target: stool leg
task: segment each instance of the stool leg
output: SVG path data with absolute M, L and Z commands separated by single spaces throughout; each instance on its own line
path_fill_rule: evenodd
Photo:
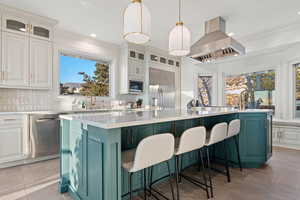
M 130 189 L 129 194 L 129 199 L 132 200 L 132 174 L 134 173 L 129 173 L 129 191 Z
M 223 141 L 224 150 L 225 154 L 225 164 L 227 179 L 228 182 L 231 182 L 230 175 L 229 167 L 228 158 L 228 152 L 227 145 L 227 141 L 225 141 L 227 140 Z
M 209 153 L 209 147 L 206 147 L 207 156 L 207 160 L 208 172 L 210 185 L 211 193 L 211 198 L 213 198 L 213 188 L 211 176 L 211 169 L 210 160 L 209 156 L 210 158 Z
M 179 157 L 177 156 L 175 156 L 175 166 L 176 180 L 176 184 L 177 196 L 177 200 L 180 200 L 179 188 L 178 184 L 179 186 Z
M 143 171 L 144 181 L 143 179 L 144 187 L 144 200 L 147 200 L 147 194 L 146 189 L 147 191 L 146 180 L 146 169 L 144 169 Z
M 153 166 L 151 166 L 150 171 L 150 179 L 149 190 L 150 194 L 148 195 L 152 196 L 152 187 L 153 173 Z
M 209 195 L 209 190 L 206 176 L 205 167 L 203 158 L 202 149 L 200 149 L 199 152 L 200 159 L 202 164 L 202 168 L 203 172 L 202 171 L 204 181 L 205 183 L 207 197 L 208 199 L 210 198 Z
M 171 161 L 167 161 L 167 164 L 169 176 L 169 180 L 172 196 L 173 200 L 175 200 L 174 189 L 173 187 L 171 178 L 172 176 L 171 177 L 170 163 L 169 162 Z
M 236 136 L 238 135 L 234 136 L 235 144 L 237 152 L 239 167 L 240 167 L 240 171 L 242 171 L 242 166 L 240 157 L 240 153 L 238 140 L 238 136 Z
M 182 159 L 183 155 L 179 156 L 181 155 L 178 156 L 178 160 L 179 166 L 178 164 L 179 168 L 179 183 L 181 183 L 182 177 L 181 178 L 182 164 Z

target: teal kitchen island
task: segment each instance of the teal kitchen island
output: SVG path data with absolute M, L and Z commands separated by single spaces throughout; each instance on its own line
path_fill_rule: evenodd
M 146 137 L 154 134 L 167 133 L 171 133 L 175 136 L 180 136 L 186 129 L 197 126 L 205 126 L 208 130 L 215 124 L 221 122 L 229 122 L 234 119 L 241 119 L 241 131 L 239 135 L 239 145 L 242 164 L 244 168 L 256 168 L 265 164 L 272 155 L 272 116 L 269 110 L 229 111 L 225 109 L 216 111 L 197 111 L 191 112 L 179 110 L 124 111 L 99 113 L 91 113 L 68 115 L 64 115 L 60 116 L 61 120 L 60 182 L 59 189 L 61 193 L 69 192 L 73 199 L 80 200 L 122 200 L 121 195 L 128 192 L 128 175 L 121 167 L 121 152 L 136 147 L 141 140 Z M 198 152 L 191 152 L 184 155 L 182 159 L 182 163 L 183 167 L 187 167 L 197 163 L 198 159 Z M 167 175 L 167 170 L 164 164 L 155 166 L 153 174 L 154 180 Z M 229 141 L 229 157 L 232 163 L 237 163 L 237 157 L 233 141 Z M 141 173 L 135 173 L 133 180 L 133 189 L 141 187 Z M 214 148 L 218 157 L 223 155 L 222 149 L 219 148 L 217 143 Z M 174 172 L 174 160 L 171 168 Z

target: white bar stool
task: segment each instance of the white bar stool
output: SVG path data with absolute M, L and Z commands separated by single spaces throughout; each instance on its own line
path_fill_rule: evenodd
M 226 139 L 227 135 L 227 131 L 228 127 L 227 123 L 223 122 L 221 123 L 219 123 L 213 126 L 212 130 L 207 134 L 206 142 L 205 146 L 208 148 L 206 148 L 207 152 L 207 158 L 208 172 L 210 184 L 211 193 L 211 197 L 213 197 L 213 189 L 211 177 L 211 167 L 209 150 L 209 146 L 213 145 L 217 143 L 222 142 Z M 227 179 L 229 183 L 230 181 L 230 176 L 228 164 L 227 153 L 227 149 L 225 144 L 224 142 L 225 161 L 226 162 L 225 164 Z M 217 170 L 218 171 L 222 173 L 224 172 Z
M 144 180 L 144 199 L 147 199 L 147 195 L 146 193 L 147 189 L 146 182 L 146 169 L 160 163 L 164 162 L 168 163 L 167 164 L 169 175 L 169 180 L 172 192 L 173 199 L 175 199 L 173 188 L 170 178 L 171 176 L 169 160 L 173 157 L 174 153 L 174 147 L 175 143 L 173 134 L 165 133 L 167 134 L 159 134 L 147 137 L 141 141 L 138 145 L 136 149 L 131 150 L 122 152 L 122 165 L 125 170 L 129 173 L 129 190 L 130 200 L 132 200 L 132 177 L 133 173 L 143 170 Z M 153 189 L 157 193 L 165 198 L 165 196 Z M 122 195 L 124 196 L 129 195 L 128 194 Z
M 229 123 L 228 130 L 227 138 L 225 139 L 229 139 L 233 137 L 235 142 L 236 151 L 237 151 L 238 162 L 240 170 L 241 172 L 242 170 L 242 166 L 240 157 L 239 144 L 238 139 L 238 135 L 240 132 L 240 120 L 238 119 L 234 119 L 236 120 L 233 120 Z
M 177 200 L 181 199 L 180 198 L 179 191 L 179 176 L 184 178 L 190 182 L 196 185 L 205 190 L 207 194 L 207 198 L 209 199 L 209 191 L 206 177 L 205 172 L 204 162 L 203 161 L 202 150 L 201 148 L 205 146 L 206 138 L 206 131 L 205 127 L 194 127 L 196 128 L 191 128 L 183 132 L 178 141 L 176 140 L 175 155 L 175 164 L 176 182 L 177 196 Z M 199 150 L 199 162 L 201 158 L 203 171 L 203 175 L 204 183 L 203 183 L 196 179 L 182 174 L 179 168 L 180 155 L 190 152 L 195 150 Z

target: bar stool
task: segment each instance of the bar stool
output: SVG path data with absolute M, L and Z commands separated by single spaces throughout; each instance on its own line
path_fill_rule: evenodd
M 209 199 L 209 191 L 205 172 L 204 161 L 203 163 L 202 149 L 200 148 L 204 147 L 206 140 L 206 131 L 205 127 L 194 127 L 196 128 L 191 128 L 183 132 L 183 133 L 180 138 L 179 137 L 176 141 L 177 145 L 175 147 L 175 166 L 176 180 L 177 200 L 181 199 L 180 198 L 178 182 L 179 182 L 179 176 L 183 177 L 184 178 L 188 181 L 196 185 L 205 190 L 207 194 L 207 198 Z M 201 161 L 203 169 L 203 175 L 204 183 L 202 183 L 198 180 L 194 178 L 182 174 L 179 168 L 179 159 L 182 154 L 190 152 L 195 150 L 199 150 L 199 158 Z M 205 188 L 202 187 L 205 186 Z
M 150 136 L 144 139 L 138 144 L 137 148 L 129 151 L 122 152 L 122 165 L 125 170 L 129 173 L 129 192 L 130 200 L 132 200 L 132 174 L 139 171 L 143 171 L 144 179 L 144 199 L 147 199 L 147 193 L 146 195 L 147 190 L 146 181 L 146 169 L 160 163 L 164 162 L 168 163 L 167 164 L 169 175 L 169 181 L 171 188 L 173 200 L 175 199 L 173 187 L 170 178 L 171 176 L 169 160 L 173 157 L 174 153 L 174 135 L 167 133 L 165 134 L 159 134 Z M 159 193 L 157 193 L 165 198 L 167 198 Z M 123 197 L 129 194 L 127 192 Z M 152 189 L 155 191 L 157 190 Z M 152 180 L 149 181 L 152 182 Z
M 208 172 L 210 184 L 211 193 L 211 197 L 213 197 L 213 189 L 211 177 L 211 169 L 212 171 L 210 160 L 209 147 L 214 144 L 222 142 L 226 139 L 227 135 L 227 130 L 228 126 L 227 123 L 223 122 L 221 123 L 219 123 L 213 126 L 212 130 L 209 132 L 208 132 L 206 140 L 206 144 L 205 144 L 207 152 L 207 158 Z M 225 166 L 227 178 L 228 182 L 230 182 L 230 174 L 228 164 L 227 153 L 227 149 L 225 143 L 223 143 L 224 147 L 225 157 Z M 219 172 L 223 173 L 222 171 L 216 170 Z
M 233 137 L 235 142 L 235 145 L 237 153 L 238 162 L 240 170 L 241 172 L 242 170 L 242 166 L 240 157 L 239 144 L 238 139 L 238 135 L 240 132 L 240 120 L 238 119 L 234 119 L 236 120 L 233 120 L 229 123 L 227 136 L 226 138 L 227 140 Z

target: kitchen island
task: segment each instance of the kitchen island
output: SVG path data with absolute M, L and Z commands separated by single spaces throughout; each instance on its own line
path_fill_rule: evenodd
M 138 111 L 128 111 L 101 113 L 91 113 L 68 115 L 61 115 L 61 147 L 60 192 L 69 192 L 74 199 L 91 200 L 121 200 L 121 195 L 128 192 L 128 175 L 121 167 L 121 152 L 128 149 L 135 148 L 142 139 L 153 134 L 168 133 L 172 133 L 176 137 L 181 135 L 184 130 L 197 126 L 204 126 L 208 129 L 212 128 L 214 124 L 221 122 L 229 122 L 234 119 L 241 119 L 241 131 L 239 135 L 239 141 L 241 160 L 244 168 L 250 168 L 259 167 L 265 164 L 272 155 L 272 116 L 270 111 L 266 110 L 259 110 L 239 111 L 233 110 L 221 109 L 213 111 L 160 110 Z M 195 164 L 198 160 L 198 156 L 197 152 L 191 152 L 184 155 L 182 162 L 184 168 Z M 159 165 L 154 168 L 153 178 L 159 178 L 165 176 L 167 172 L 165 165 Z M 229 141 L 229 157 L 232 163 L 237 163 L 237 158 L 233 141 Z M 133 181 L 133 188 L 140 188 L 141 173 L 135 173 Z M 217 157 L 222 156 L 222 149 L 218 148 L 218 143 L 215 146 Z M 172 161 L 172 170 L 174 171 L 174 161 Z

